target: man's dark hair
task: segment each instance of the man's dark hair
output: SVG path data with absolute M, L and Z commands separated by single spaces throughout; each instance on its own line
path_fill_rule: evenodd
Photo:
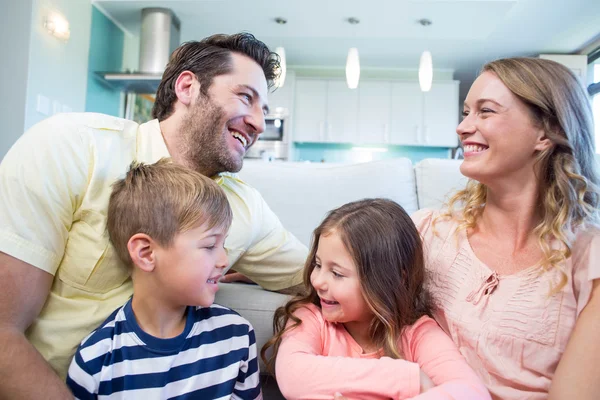
M 175 50 L 171 55 L 158 88 L 152 112 L 152 116 L 160 121 L 164 120 L 173 113 L 173 106 L 176 99 L 175 88 L 175 83 L 180 74 L 185 71 L 192 71 L 199 81 L 201 93 L 206 95 L 214 77 L 232 72 L 232 59 L 231 54 L 235 52 L 246 56 L 254 60 L 263 69 L 269 88 L 273 86 L 273 81 L 278 77 L 280 69 L 279 57 L 275 52 L 271 52 L 265 44 L 249 33 L 244 32 L 231 35 L 221 34 L 216 34 L 199 41 L 191 41 L 184 43 Z

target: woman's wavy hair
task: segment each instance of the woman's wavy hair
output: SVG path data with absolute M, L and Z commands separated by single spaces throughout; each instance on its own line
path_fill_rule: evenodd
M 485 65 L 481 71 L 494 73 L 511 92 L 527 105 L 533 118 L 534 123 L 543 128 L 548 139 L 553 143 L 551 147 L 537 154 L 536 167 L 539 192 L 538 202 L 541 214 L 541 222 L 533 229 L 544 256 L 539 265 L 545 272 L 557 268 L 561 273 L 561 279 L 551 292 L 559 292 L 567 282 L 567 276 L 562 267 L 566 259 L 570 257 L 576 229 L 585 225 L 596 226 L 599 221 L 600 185 L 594 149 L 594 128 L 591 106 L 586 92 L 580 81 L 569 69 L 554 61 L 544 59 L 519 57 L 496 60 Z M 458 192 L 448 200 L 446 211 L 438 218 L 459 218 L 459 229 L 474 228 L 486 202 L 487 187 L 483 184 L 470 179 L 465 189 Z M 557 248 L 551 245 L 555 239 L 562 245 Z M 455 212 L 454 207 L 460 208 Z
M 320 238 L 337 232 L 352 257 L 357 270 L 363 296 L 373 315 L 369 331 L 374 344 L 383 349 L 385 355 L 394 358 L 400 358 L 402 353 L 397 344 L 404 328 L 413 324 L 422 316 L 431 314 L 431 299 L 424 287 L 425 271 L 421 239 L 413 222 L 401 206 L 391 200 L 379 199 L 366 199 L 349 203 L 331 211 L 314 231 L 309 254 L 304 269 L 304 278 L 305 294 L 299 295 L 292 299 L 284 306 L 276 310 L 273 323 L 274 335 L 261 349 L 261 356 L 270 371 L 274 373 L 274 362 L 284 334 L 303 322 L 294 315 L 295 311 L 308 304 L 313 304 L 320 308 L 320 302 L 316 291 L 310 281 Z M 273 353 L 267 357 L 267 350 L 272 347 Z

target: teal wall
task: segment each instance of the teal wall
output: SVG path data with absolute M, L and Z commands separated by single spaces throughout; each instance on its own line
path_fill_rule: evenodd
M 87 93 L 86 98 L 85 111 L 96 112 L 117 116 L 121 116 L 121 93 L 102 82 L 99 77 L 94 73 L 97 71 L 122 71 L 123 57 L 124 32 L 96 8 L 92 7 L 90 46 L 88 65 Z
M 388 152 L 374 152 L 359 150 L 353 150 L 354 145 L 344 144 L 328 144 L 306 143 L 301 144 L 295 143 L 293 151 L 293 161 L 332 162 L 356 162 L 394 158 L 403 157 L 409 158 L 414 163 L 426 158 L 449 158 L 449 148 L 433 147 L 403 146 L 377 146 L 376 149 L 386 148 Z M 369 148 L 369 146 L 361 146 L 361 148 Z
M 29 48 L 29 60 L 27 84 L 27 92 L 25 108 L 25 130 L 48 116 L 36 111 L 37 98 L 40 93 L 50 101 L 50 114 L 53 114 L 53 104 L 60 106 L 58 110 L 69 109 L 76 112 L 85 111 L 86 88 L 87 83 L 91 20 L 91 0 L 34 0 L 32 5 L 31 32 Z M 65 42 L 49 34 L 44 27 L 44 21 L 49 12 L 59 12 L 69 21 L 71 34 L 69 40 Z

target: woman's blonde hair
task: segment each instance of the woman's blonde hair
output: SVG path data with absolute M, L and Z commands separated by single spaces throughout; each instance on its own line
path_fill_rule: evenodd
M 262 348 L 261 356 L 270 371 L 274 371 L 274 361 L 284 335 L 303 322 L 293 314 L 296 310 L 308 304 L 313 304 L 320 308 L 320 300 L 310 278 L 316 264 L 316 256 L 320 237 L 337 233 L 352 257 L 357 270 L 363 296 L 373 315 L 369 331 L 373 344 L 382 349 L 385 356 L 400 359 L 402 352 L 398 345 L 398 340 L 405 327 L 412 325 L 422 316 L 431 314 L 432 305 L 429 294 L 424 287 L 425 271 L 421 240 L 416 227 L 411 219 L 401 206 L 393 201 L 384 199 L 366 199 L 346 204 L 330 212 L 314 232 L 310 251 L 304 269 L 304 285 L 307 293 L 295 297 L 284 306 L 276 310 L 273 323 L 274 335 Z M 267 349 L 273 347 L 272 356 L 267 357 Z
M 591 106 L 585 90 L 575 75 L 568 68 L 551 60 L 532 58 L 508 58 L 490 62 L 483 67 L 482 73 L 490 72 L 497 76 L 510 91 L 527 105 L 536 124 L 544 129 L 546 136 L 554 145 L 538 153 L 536 162 L 538 173 L 539 200 L 541 220 L 534 230 L 544 256 L 540 264 L 545 272 L 556 268 L 562 271 L 560 282 L 552 290 L 557 293 L 567 282 L 567 277 L 561 267 L 571 255 L 572 244 L 576 228 L 588 224 L 594 225 L 598 224 L 600 194 L 598 190 L 599 182 L 594 146 L 594 130 Z M 486 202 L 487 187 L 479 182 L 470 180 L 465 188 L 454 195 L 448 202 L 446 211 L 439 218 L 459 218 L 459 229 L 474 228 Z M 561 245 L 558 249 L 552 247 L 552 240 L 558 240 Z M 460 204 L 462 210 L 455 213 L 454 208 Z

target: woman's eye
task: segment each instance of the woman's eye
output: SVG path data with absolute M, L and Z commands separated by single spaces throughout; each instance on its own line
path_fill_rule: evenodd
M 314 268 L 321 268 L 321 265 L 319 264 L 314 264 Z
M 464 111 L 460 114 L 464 117 L 466 117 L 470 114 L 469 113 L 468 111 Z

